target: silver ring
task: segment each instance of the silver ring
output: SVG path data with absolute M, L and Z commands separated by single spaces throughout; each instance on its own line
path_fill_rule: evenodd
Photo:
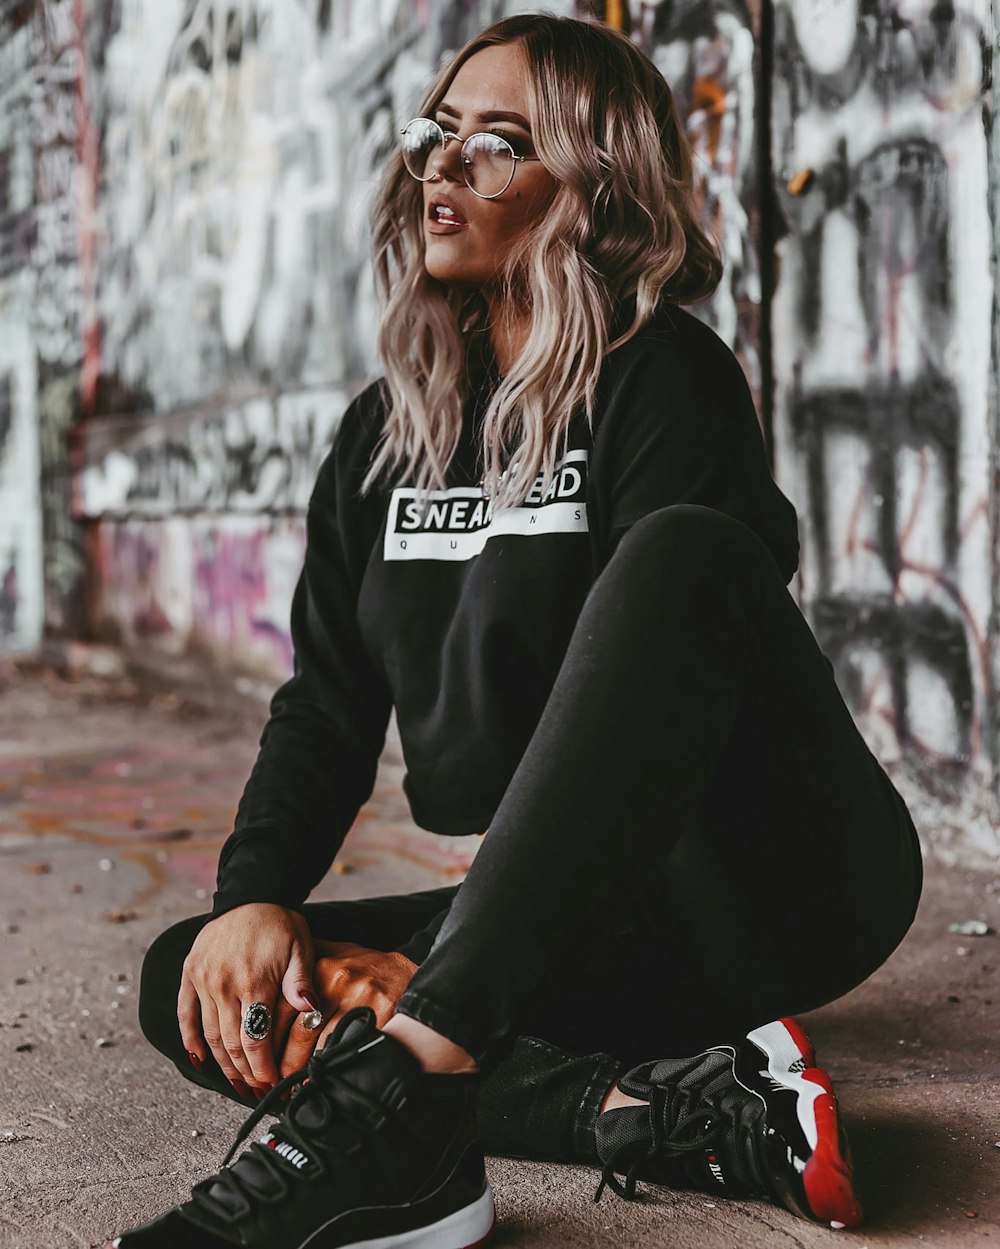
M 323 1023 L 323 1015 L 321 1011 L 317 1010 L 313 1010 L 302 1014 L 301 1021 L 304 1028 L 311 1031 L 315 1030 L 321 1027 Z
M 246 1009 L 242 1022 L 242 1028 L 244 1032 L 250 1039 L 258 1041 L 265 1039 L 270 1032 L 272 1020 L 271 1012 L 267 1005 L 256 1001 Z

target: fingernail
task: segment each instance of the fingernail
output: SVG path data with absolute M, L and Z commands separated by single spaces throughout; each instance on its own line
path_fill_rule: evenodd
M 203 1065 L 203 1061 L 196 1053 L 188 1051 L 188 1057 L 192 1065 L 196 1071 L 200 1071 Z
M 316 995 L 309 991 L 302 991 L 300 995 L 309 1005 L 311 1010 L 319 1010 L 319 1005 Z
M 239 1096 L 246 1098 L 251 1096 L 251 1091 L 244 1081 L 240 1080 L 231 1080 L 230 1083 Z

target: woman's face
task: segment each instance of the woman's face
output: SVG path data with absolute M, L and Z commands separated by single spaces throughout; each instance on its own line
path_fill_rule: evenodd
M 425 263 L 429 275 L 443 282 L 485 287 L 496 277 L 513 243 L 545 213 L 558 183 L 538 159 L 516 163 L 513 179 L 507 189 L 495 199 L 480 199 L 466 184 L 462 169 L 460 143 L 448 141 L 444 152 L 437 150 L 428 162 L 429 179 L 423 183 Z M 446 132 L 456 133 L 461 140 L 478 131 L 492 131 L 504 135 L 518 155 L 535 156 L 528 116 L 527 79 L 529 67 L 520 44 L 514 43 L 481 49 L 462 65 L 433 115 Z M 445 200 L 455 215 L 438 222 L 436 205 Z

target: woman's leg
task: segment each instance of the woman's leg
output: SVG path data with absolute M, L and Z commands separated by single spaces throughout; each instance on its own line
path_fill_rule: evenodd
M 647 516 L 627 533 L 585 603 L 545 711 L 430 953 L 401 999 L 400 1011 L 462 1046 L 486 1068 L 496 1064 L 516 1033 L 535 1032 L 535 1018 L 558 1029 L 560 997 L 594 1002 L 590 1017 L 572 1014 L 576 1047 L 601 1050 L 628 1011 L 633 1038 L 667 1038 L 679 1032 L 696 1038 L 731 1020 L 756 1022 L 832 1000 L 866 977 L 895 947 L 912 920 L 920 887 L 919 857 L 910 816 L 850 718 L 827 663 L 763 542 L 744 524 L 712 509 L 680 504 Z M 574 951 L 583 933 L 607 930 L 607 916 L 634 911 L 652 938 L 629 964 L 600 984 Z
M 282 1201 L 309 1238 L 334 1218 L 361 1220 L 365 1232 L 453 1228 L 454 1243 L 478 1242 L 490 1229 L 494 1207 L 472 1128 L 479 1077 L 428 1073 L 412 1046 L 386 1033 L 397 1022 L 446 1039 L 495 1071 L 534 1012 L 588 1045 L 595 1035 L 647 1038 L 656 1055 L 672 1048 L 657 1024 L 693 1032 L 781 1001 L 815 1005 L 867 975 L 900 939 L 915 911 L 920 875 L 911 822 L 853 724 L 822 656 L 764 547 L 746 527 L 706 508 L 668 507 L 632 528 L 589 595 L 544 714 L 436 940 L 385 1031 L 374 1029 L 372 1013 L 352 1012 L 275 1129 L 228 1170 L 192 1190 L 192 1200 L 122 1239 L 122 1244 L 157 1244 L 209 1216 L 253 1230 L 278 1228 L 269 1193 L 280 1170 Z M 719 1107 L 721 1165 L 748 1191 L 841 1226 L 859 1216 L 846 1167 L 820 1166 L 820 1190 L 843 1199 L 840 1206 L 789 1197 L 790 1161 L 742 1172 L 765 1146 L 770 1120 L 743 1123 L 749 1101 L 736 1080 L 734 1047 L 727 1087 L 740 1105 Z M 332 1190 L 281 1163 L 277 1155 L 363 1169 L 366 1186 Z M 656 1085 L 650 1094 L 650 1143 L 705 1119 L 666 1113 L 678 1089 Z M 651 1150 L 613 1140 L 604 1175 L 627 1162 L 625 1194 Z M 830 1132 L 829 1150 L 801 1149 L 804 1170 L 836 1151 Z M 345 1135 L 323 1131 L 332 1105 L 344 1116 Z M 787 1070 L 794 1080 L 811 1053 L 804 1040 Z M 646 923 L 664 940 L 652 943 L 631 937 Z M 696 955 L 707 979 L 697 982 L 683 954 Z M 268 1199 L 246 1204 L 246 1185 Z M 703 1153 L 708 1138 L 684 1142 Z M 373 1150 L 356 1148 L 373 1133 Z

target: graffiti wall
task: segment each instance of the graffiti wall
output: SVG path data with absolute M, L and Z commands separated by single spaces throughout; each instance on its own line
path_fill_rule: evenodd
M 304 522 L 300 516 L 240 516 L 184 518 L 177 516 L 162 521 L 108 520 L 90 529 L 88 556 L 101 597 L 91 606 L 110 640 L 130 646 L 156 646 L 170 654 L 195 650 L 237 668 L 281 675 L 291 671 L 292 652 L 288 634 L 289 605 L 304 552 Z
M 608 4 L 603 7 L 653 60 L 671 86 L 692 143 L 696 182 L 702 202 L 703 220 L 718 241 L 725 263 L 724 279 L 712 299 L 691 310 L 716 330 L 737 354 L 759 401 L 764 377 L 761 344 L 762 289 L 759 255 L 759 197 L 757 189 L 760 144 L 758 96 L 759 60 L 755 42 L 760 32 L 759 4 L 700 0 L 687 4 L 666 3 L 662 0 L 635 0 L 630 4 Z
M 102 367 L 123 388 L 159 411 L 263 386 L 283 389 L 361 378 L 373 367 L 374 312 L 365 233 L 367 206 L 378 170 L 442 54 L 482 27 L 520 6 L 488 0 L 357 3 L 305 0 L 120 0 L 106 7 L 98 44 L 103 64 L 93 103 L 102 133 L 100 202 L 109 227 L 102 250 L 98 297 L 103 328 Z
M 347 392 L 333 387 L 251 399 L 206 411 L 174 413 L 153 419 L 131 421 L 125 429 L 94 423 L 83 435 L 86 462 L 78 477 L 80 503 L 85 515 L 106 518 L 161 518 L 199 514 L 304 512 L 322 459 L 347 403 Z
M 83 565 L 80 528 L 71 515 L 67 433 L 78 408 L 78 391 L 84 352 L 84 269 L 81 263 L 80 224 L 89 154 L 80 136 L 87 133 L 86 103 L 82 90 L 79 28 L 73 2 L 58 0 L 43 7 L 24 2 L 5 6 L 0 16 L 0 652 L 28 647 L 38 642 L 45 623 L 51 633 L 79 630 Z
M 41 636 L 43 609 L 41 508 L 35 358 L 28 321 L 31 281 L 12 279 L 0 285 L 0 317 L 11 322 L 9 334 L 0 335 L 0 650 L 18 650 L 29 647 Z
M 31 102 L 33 67 L 30 24 L 23 23 L 17 28 L 8 24 L 0 53 L 0 334 L 0 651 L 27 647 L 40 637 L 43 609 L 37 379 L 37 355 L 30 321 L 37 280 L 31 267 L 33 214 Z
M 431 74 L 447 53 L 487 23 L 526 6 L 500 2 L 336 4 L 284 0 L 189 2 L 175 0 L 120 0 L 92 21 L 87 33 L 94 69 L 88 81 L 94 122 L 101 136 L 99 190 L 103 230 L 97 276 L 102 395 L 130 418 L 89 422 L 78 503 L 83 517 L 141 526 L 147 544 L 150 518 L 299 511 L 349 395 L 374 371 L 375 311 L 367 254 L 366 219 L 377 174 Z M 751 229 L 754 162 L 753 34 L 745 11 L 706 3 L 687 10 L 656 4 L 620 5 L 605 12 L 647 50 L 670 78 L 692 135 L 705 214 L 727 252 L 727 277 L 717 296 L 700 311 L 739 353 L 757 386 L 760 294 Z M 121 595 L 103 583 L 115 563 L 103 563 L 91 601 L 101 626 L 125 624 Z M 549 10 L 593 14 L 593 4 L 556 3 Z
M 780 5 L 776 11 L 773 158 L 789 233 L 781 245 L 781 280 L 774 306 L 777 472 L 801 510 L 805 543 L 800 589 L 823 647 L 834 661 L 841 686 L 882 759 L 907 757 L 942 796 L 960 792 L 966 781 L 989 782 L 996 765 L 996 697 L 993 676 L 996 528 L 993 508 L 996 446 L 991 342 L 994 308 L 987 127 L 992 48 L 990 5 L 970 0 L 930 11 L 929 6 L 811 0 Z
M 289 670 L 288 603 L 302 557 L 302 513 L 317 469 L 350 396 L 378 369 L 365 222 L 378 171 L 433 70 L 468 36 L 499 17 L 532 7 L 500 0 L 285 0 L 52 0 L 40 25 L 29 1 L 13 5 L 0 50 L 0 639 L 72 624 L 87 529 L 88 626 L 99 634 L 179 650 L 194 646 L 278 678 Z M 949 804 L 974 803 L 981 830 L 996 813 L 998 730 L 996 411 L 996 158 L 991 156 L 995 43 L 988 0 L 932 6 L 928 0 L 690 0 L 549 0 L 548 11 L 606 18 L 646 50 L 671 83 L 691 138 L 704 217 L 723 249 L 726 275 L 715 297 L 694 309 L 736 350 L 752 385 L 779 481 L 800 512 L 803 567 L 793 586 L 871 746 Z

